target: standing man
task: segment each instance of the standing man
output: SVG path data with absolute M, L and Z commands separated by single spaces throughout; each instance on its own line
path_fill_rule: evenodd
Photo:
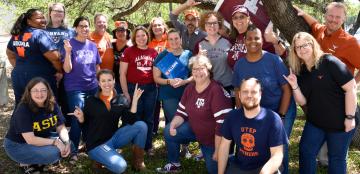
M 193 9 L 188 9 L 190 8 L 197 5 L 201 3 L 202 2 L 195 2 L 195 0 L 188 0 L 183 4 L 182 4 L 175 9 L 170 13 L 170 19 L 175 28 L 180 31 L 181 34 L 182 42 L 183 49 L 192 51 L 193 53 L 196 43 L 203 39 L 206 35 L 206 33 L 200 29 L 199 29 L 198 25 L 199 21 L 199 12 Z M 179 14 L 183 12 L 184 11 L 184 17 L 185 19 L 184 23 L 180 22 L 178 19 Z
M 112 45 L 112 36 L 107 32 L 106 31 L 108 25 L 107 22 L 107 18 L 105 15 L 101 14 L 96 14 L 94 17 L 95 31 L 91 32 L 90 36 L 90 40 L 96 43 L 102 62 L 100 65 L 101 70 L 102 69 L 108 69 L 112 71 L 113 69 L 114 61 L 114 57 Z M 115 72 L 113 73 L 117 73 L 119 72 Z
M 346 7 L 344 3 L 338 2 L 332 2 L 327 5 L 326 10 L 324 17 L 325 19 L 325 23 L 321 24 L 313 17 L 303 11 L 297 7 L 295 7 L 298 12 L 298 15 L 303 17 L 306 22 L 311 26 L 312 34 L 319 44 L 324 52 L 330 53 L 345 63 L 348 69 L 354 76 L 356 83 L 359 83 L 360 79 L 360 73 L 354 74 L 355 69 L 360 69 L 360 57 L 358 53 L 360 53 L 360 45 L 357 41 L 355 37 L 344 31 L 342 27 L 346 19 Z M 318 156 L 319 160 L 322 165 L 328 165 L 327 150 L 327 146 L 325 142 Z
M 228 173 L 230 174 L 237 173 L 257 174 L 260 173 L 274 173 L 278 171 L 283 159 L 283 147 L 288 141 L 282 122 L 278 114 L 271 110 L 260 107 L 261 93 L 261 88 L 260 81 L 255 78 L 250 78 L 242 81 L 240 88 L 240 92 L 238 93 L 242 107 L 241 109 L 232 110 L 225 119 L 221 131 L 223 136 L 219 147 L 218 158 L 218 174 Z M 237 155 L 229 158 L 229 148 L 232 141 L 235 141 L 237 149 Z

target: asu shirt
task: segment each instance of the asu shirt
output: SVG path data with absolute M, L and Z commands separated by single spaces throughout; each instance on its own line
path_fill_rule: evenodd
M 56 104 L 52 113 L 46 113 L 44 109 L 40 109 L 37 113 L 32 112 L 26 104 L 20 103 L 16 110 L 14 112 L 11 118 L 10 123 L 10 127 L 7 133 L 6 138 L 18 143 L 26 143 L 25 139 L 23 138 L 22 133 L 33 132 L 35 136 L 41 137 L 45 138 L 51 136 L 51 132 L 56 132 L 56 127 L 64 123 L 64 118 L 58 106 Z

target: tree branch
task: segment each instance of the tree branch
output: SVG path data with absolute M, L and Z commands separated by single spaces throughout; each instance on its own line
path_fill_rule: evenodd
M 360 26 L 360 11 L 359 11 L 356 22 L 355 22 L 349 31 L 350 34 L 353 35 L 354 35 Z

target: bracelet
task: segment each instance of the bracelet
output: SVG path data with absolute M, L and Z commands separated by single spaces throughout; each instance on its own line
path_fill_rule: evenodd
M 345 115 L 345 118 L 350 120 L 355 119 L 355 115 Z
M 168 86 L 170 84 L 170 80 L 168 78 L 166 82 Z
M 294 89 L 294 91 L 298 89 L 299 87 L 298 85 L 296 88 L 292 88 L 293 91 Z

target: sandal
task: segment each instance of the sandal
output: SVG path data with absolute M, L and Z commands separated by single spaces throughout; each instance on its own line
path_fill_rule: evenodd
M 34 164 L 36 165 L 31 165 L 19 166 L 23 169 L 24 173 L 25 174 L 40 174 L 40 172 L 38 168 L 38 165 Z

